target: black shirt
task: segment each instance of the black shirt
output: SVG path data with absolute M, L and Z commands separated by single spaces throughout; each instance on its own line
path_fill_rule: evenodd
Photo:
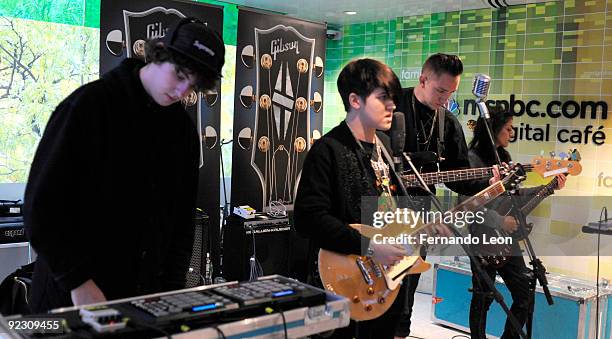
M 438 122 L 434 125 L 432 137 L 428 144 L 421 144 L 430 134 L 434 111 L 419 101 L 414 94 L 414 88 L 404 88 L 396 110 L 405 113 L 406 133 L 405 152 L 431 151 L 438 153 L 438 142 L 439 137 Z M 443 145 L 442 160 L 439 165 L 441 171 L 469 168 L 468 150 L 463 131 L 457 118 L 450 112 L 446 111 L 445 116 Z M 454 192 L 466 195 L 472 195 L 485 188 L 479 182 L 465 181 L 444 183 Z M 433 164 L 415 164 L 421 172 L 431 172 L 437 170 L 437 166 Z M 426 195 L 422 189 L 412 189 L 408 191 L 412 195 Z
M 348 225 L 361 222 L 361 200 L 363 196 L 375 196 L 379 195 L 375 182 L 375 174 L 370 163 L 375 148 L 373 144 L 362 142 L 363 150 L 359 145 L 344 120 L 315 143 L 308 153 L 303 167 L 294 209 L 295 227 L 300 234 L 311 239 L 311 255 L 321 248 L 344 254 L 360 254 L 364 245 L 370 243 L 366 238 L 362 237 L 358 231 Z M 388 140 L 384 134 L 376 133 L 388 149 Z
M 126 59 L 116 68 L 98 80 L 80 87 L 59 104 L 51 116 L 34 157 L 25 193 L 24 218 L 27 236 L 38 255 L 32 290 L 32 308 L 36 312 L 71 304 L 70 291 L 91 278 L 109 300 L 184 287 L 193 241 L 193 220 L 198 176 L 199 142 L 194 124 L 179 103 L 164 107 L 157 105 L 147 94 L 138 75 L 144 63 L 135 59 Z

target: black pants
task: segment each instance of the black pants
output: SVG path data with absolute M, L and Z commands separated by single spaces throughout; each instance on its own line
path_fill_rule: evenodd
M 512 297 L 512 305 L 510 309 L 511 313 L 515 316 L 521 326 L 524 327 L 528 316 L 530 296 L 529 285 L 529 280 L 531 272 L 526 266 L 522 256 L 512 256 L 506 264 L 499 269 L 483 266 L 483 269 L 493 282 L 497 272 L 501 276 L 510 292 Z M 485 283 L 476 273 L 473 262 L 471 262 L 472 272 L 473 293 L 470 308 L 469 320 L 472 339 L 481 339 L 486 338 L 486 319 L 489 308 L 494 299 L 489 289 Z M 520 338 L 507 318 L 502 338 Z
M 395 336 L 401 337 L 405 337 L 410 335 L 411 320 L 412 310 L 414 303 L 414 299 L 416 291 L 421 274 L 411 274 L 404 277 L 403 285 L 406 286 L 406 290 L 403 308 L 399 317 L 399 320 L 395 329 Z M 425 260 L 427 256 L 422 255 L 423 260 Z

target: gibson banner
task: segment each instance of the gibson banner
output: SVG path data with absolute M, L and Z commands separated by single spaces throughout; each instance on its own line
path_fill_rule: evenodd
M 312 143 L 321 136 L 323 107 L 323 76 L 325 53 L 326 25 L 278 15 L 240 9 L 238 17 L 238 26 L 236 68 L 236 85 L 234 115 L 234 130 L 232 160 L 232 206 L 249 205 L 259 211 L 268 211 L 270 206 L 283 205 L 288 209 L 292 208 L 305 156 Z
M 129 2 L 117 0 L 102 0 L 100 15 L 100 74 L 104 74 L 119 64 L 125 57 L 145 59 L 144 50 L 145 41 L 164 37 L 171 26 L 184 17 L 195 17 L 201 20 L 214 30 L 222 34 L 223 30 L 223 7 L 184 1 L 154 0 L 134 0 Z M 219 131 L 220 127 L 220 83 L 216 88 L 205 93 L 193 91 L 182 103 L 196 125 L 200 139 L 200 171 L 197 204 L 209 217 L 210 225 L 219 225 L 220 191 L 220 161 Z M 219 244 L 219 227 L 210 227 L 210 244 Z M 212 246 L 211 258 L 219 258 L 218 246 Z

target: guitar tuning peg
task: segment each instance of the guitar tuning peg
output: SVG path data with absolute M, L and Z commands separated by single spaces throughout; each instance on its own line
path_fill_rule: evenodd
M 553 158 L 556 156 L 556 153 L 553 151 L 549 152 L 549 153 L 552 159 Z
M 540 156 L 543 156 L 545 152 L 543 151 L 545 150 L 540 150 Z
M 568 154 L 564 152 L 560 152 L 562 153 L 559 153 L 559 158 L 560 156 L 561 160 L 563 160 L 567 158 L 568 158 Z

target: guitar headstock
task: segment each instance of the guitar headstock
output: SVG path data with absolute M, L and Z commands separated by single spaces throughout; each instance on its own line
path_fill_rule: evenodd
M 562 151 L 559 155 L 559 159 L 555 159 L 555 154 L 551 151 L 551 158 L 545 158 L 541 156 L 533 158 L 531 163 L 532 171 L 536 172 L 544 178 L 558 174 L 564 173 L 568 175 L 576 175 L 581 174 L 582 168 L 579 162 L 581 158 L 577 149 L 570 150 L 570 155 Z
M 503 176 L 502 181 L 507 190 L 513 191 L 518 187 L 520 183 L 526 179 L 526 174 L 525 170 L 521 164 L 517 163 L 511 163 L 505 165 L 502 170 Z

